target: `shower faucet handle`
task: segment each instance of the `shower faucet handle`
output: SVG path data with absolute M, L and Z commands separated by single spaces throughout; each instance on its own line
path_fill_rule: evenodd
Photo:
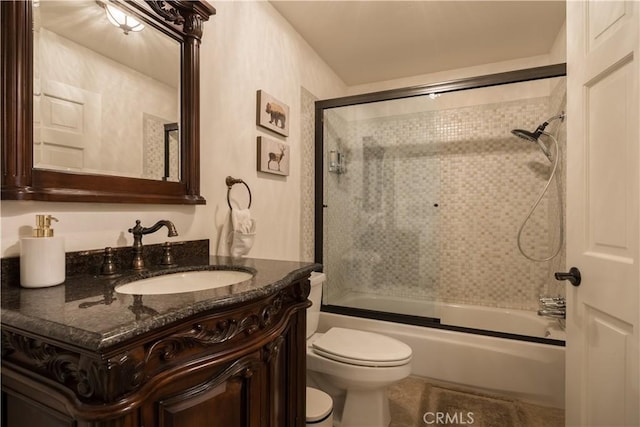
M 566 299 L 563 297 L 553 297 L 543 296 L 539 298 L 539 301 L 541 305 L 547 308 L 565 308 L 566 306 Z
M 566 318 L 566 299 L 563 297 L 559 297 L 541 296 L 539 299 L 540 305 L 540 309 L 536 312 L 539 316 L 555 318 L 562 319 Z
M 558 296 L 554 297 L 548 296 L 542 296 L 539 298 L 539 302 L 545 304 L 556 304 L 560 303 L 565 304 L 567 300 L 563 297 Z

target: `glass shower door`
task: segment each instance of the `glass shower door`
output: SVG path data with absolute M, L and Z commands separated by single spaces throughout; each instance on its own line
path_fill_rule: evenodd
M 428 125 L 417 117 L 412 124 L 403 117 L 388 116 L 362 120 L 357 118 L 371 115 L 378 105 L 369 103 L 369 111 L 362 111 L 364 107 L 342 107 L 326 111 L 324 122 L 325 162 L 324 181 L 324 223 L 323 244 L 324 264 L 328 279 L 324 304 L 424 317 L 437 317 L 435 306 L 439 272 L 440 236 L 440 161 L 437 156 L 437 148 L 432 146 L 421 131 Z M 415 128 L 414 137 L 406 139 L 395 138 L 396 128 Z M 340 154 L 341 168 L 329 167 L 337 156 L 331 152 Z M 389 135 L 385 138 L 385 129 L 390 129 Z

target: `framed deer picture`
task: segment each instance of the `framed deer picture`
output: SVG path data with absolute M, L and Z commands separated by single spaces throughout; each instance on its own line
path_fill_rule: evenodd
M 259 136 L 257 140 L 257 148 L 258 158 L 257 165 L 258 171 L 280 175 L 289 176 L 289 168 L 290 150 L 288 145 L 279 141 L 265 137 Z
M 257 90 L 257 124 L 265 128 L 284 136 L 288 136 L 289 132 L 289 106 L 278 100 L 272 96 L 261 90 Z

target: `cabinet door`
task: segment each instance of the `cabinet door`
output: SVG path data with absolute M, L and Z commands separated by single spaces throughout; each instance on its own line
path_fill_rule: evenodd
M 221 369 L 211 370 L 208 375 L 204 372 L 188 372 L 185 377 L 171 381 L 171 385 L 163 391 L 162 396 L 144 405 L 142 427 L 259 427 L 266 414 L 264 405 L 260 402 L 264 395 L 265 366 L 258 352 L 241 359 Z
M 3 391 L 2 394 L 2 427 L 25 427 L 29 426 L 48 427 L 72 427 L 76 425 L 74 421 L 69 417 L 59 413 L 45 406 L 32 401 L 27 397 Z
M 232 377 L 218 385 L 202 391 L 189 390 L 177 396 L 158 402 L 159 427 L 180 427 L 197 426 L 224 427 L 258 425 L 251 422 L 251 413 L 247 405 L 253 399 L 249 399 L 251 378 Z

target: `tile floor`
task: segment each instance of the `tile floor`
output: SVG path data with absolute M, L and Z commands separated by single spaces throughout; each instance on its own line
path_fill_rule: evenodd
M 473 392 L 463 391 L 449 385 L 434 383 L 419 377 L 410 377 L 389 388 L 391 420 L 390 427 L 421 427 L 432 425 L 487 427 L 564 427 L 564 413 L 563 409 L 543 407 L 508 398 Z

